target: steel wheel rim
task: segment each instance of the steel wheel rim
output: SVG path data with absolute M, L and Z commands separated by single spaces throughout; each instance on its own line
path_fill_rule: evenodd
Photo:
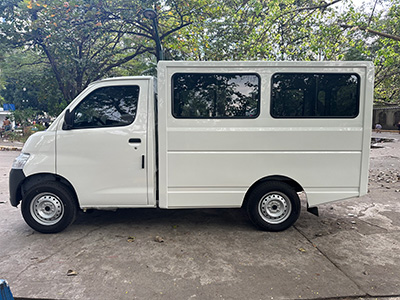
M 279 224 L 283 222 L 288 219 L 290 215 L 292 210 L 292 206 L 289 198 L 285 194 L 278 192 L 274 191 L 267 194 L 262 197 L 259 203 L 258 210 L 259 214 L 263 220 L 271 224 Z
M 50 193 L 42 193 L 33 198 L 30 207 L 30 212 L 33 218 L 39 223 L 46 226 L 54 225 L 60 221 L 64 214 L 64 207 L 62 202 L 59 197 L 54 194 Z

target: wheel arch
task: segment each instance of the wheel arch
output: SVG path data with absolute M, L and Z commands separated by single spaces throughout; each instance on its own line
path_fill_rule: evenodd
M 74 188 L 70 182 L 68 180 L 61 176 L 55 174 L 49 173 L 42 173 L 38 174 L 34 174 L 27 177 L 25 179 L 21 184 L 18 190 L 17 191 L 17 196 L 18 202 L 20 202 L 24 196 L 24 194 L 34 186 L 41 183 L 46 182 L 52 181 L 54 182 L 58 182 L 62 184 L 67 188 L 68 188 L 73 195 L 77 205 L 78 205 L 79 208 L 79 204 L 77 194 Z
M 274 181 L 283 182 L 287 184 L 293 188 L 296 192 L 300 192 L 304 191 L 303 187 L 295 180 L 289 177 L 281 175 L 271 175 L 262 178 L 253 183 L 247 191 L 244 198 L 242 205 L 242 207 L 246 207 L 247 205 L 249 196 L 252 192 L 259 184 L 270 181 Z

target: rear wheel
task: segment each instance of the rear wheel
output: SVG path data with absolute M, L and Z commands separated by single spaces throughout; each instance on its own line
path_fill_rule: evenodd
M 264 182 L 255 187 L 249 195 L 247 206 L 247 210 L 250 220 L 258 227 L 263 230 L 272 231 L 281 231 L 287 229 L 295 223 L 299 216 L 301 207 L 299 198 L 295 190 L 289 185 L 283 182 L 275 181 L 268 182 Z
M 71 224 L 72 224 L 76 217 L 77 209 L 75 198 L 68 188 L 57 182 L 52 182 L 51 181 L 38 184 L 29 189 L 23 198 L 21 207 L 23 218 L 30 227 L 37 231 L 44 233 L 56 233 L 62 231 Z

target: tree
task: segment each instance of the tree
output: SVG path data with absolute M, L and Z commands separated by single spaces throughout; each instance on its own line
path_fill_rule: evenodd
M 350 52 L 354 56 L 358 56 L 359 58 L 373 60 L 375 64 L 375 101 L 378 103 L 400 103 L 400 0 L 383 1 L 383 6 L 389 8 L 378 12 L 375 8 L 378 1 L 374 0 L 374 5 L 372 11 L 366 11 L 365 7 L 361 12 L 352 15 L 353 19 L 349 18 L 346 23 L 341 22 L 341 27 L 345 29 L 351 39 L 359 42 L 356 42 Z
M 399 31 L 400 0 L 383 0 L 388 8 L 387 13 L 380 11 L 375 7 L 371 10 L 354 8 L 350 0 L 284 0 L 280 1 L 250 0 L 168 0 L 164 1 L 144 0 L 74 0 L 68 1 L 44 0 L 4 0 L 0 5 L 0 50 L 11 50 L 10 56 L 0 57 L 4 60 L 2 76 L 6 90 L 0 91 L 1 95 L 21 100 L 21 88 L 29 82 L 35 82 L 35 88 L 29 88 L 32 97 L 37 97 L 37 105 L 46 102 L 56 111 L 71 100 L 91 82 L 106 77 L 123 75 L 156 74 L 155 56 L 159 56 L 154 45 L 157 37 L 151 20 L 145 19 L 142 13 L 145 8 L 154 8 L 158 15 L 159 34 L 168 59 L 191 60 L 336 60 L 363 59 L 374 60 L 376 65 L 376 95 L 378 99 L 394 101 L 399 98 Z M 32 79 L 36 71 L 38 79 Z M 13 66 L 19 66 L 20 71 L 16 70 Z M 340 2 L 341 10 L 336 7 Z
M 5 103 L 5 99 L 4 98 L 1 94 L 1 91 L 5 89 L 5 85 L 4 78 L 3 80 L 0 72 L 0 106 L 1 106 Z
M 7 103 L 14 103 L 18 109 L 24 109 L 31 108 L 43 112 L 47 112 L 53 115 L 60 113 L 67 103 L 58 89 L 57 83 L 48 64 L 44 63 L 43 58 L 29 51 L 14 50 L 11 54 L 5 57 L 4 61 L 1 65 L 2 73 L 0 77 L 4 80 L 4 88 L 0 93 L 6 99 Z
M 252 0 L 244 1 L 231 0 L 225 1 L 217 0 L 211 2 L 210 15 L 204 14 L 194 21 L 194 26 L 187 27 L 177 32 L 174 40 L 179 40 L 172 47 L 177 54 L 174 56 L 186 59 L 201 60 L 297 60 L 335 59 L 344 52 L 339 46 L 337 39 L 341 38 L 342 31 L 333 21 L 339 14 L 331 7 L 341 0 L 336 0 L 325 2 L 309 0 L 295 0 L 273 1 Z
M 162 38 L 191 23 L 189 17 L 193 12 L 193 7 L 182 1 L 174 0 L 164 2 L 162 7 L 153 1 L 125 0 L 110 1 L 96 0 L 73 0 L 64 2 L 51 0 L 6 0 L 0 7 L 0 13 L 5 21 L 0 24 L 0 42 L 6 44 L 15 49 L 21 49 L 32 52 L 51 68 L 60 91 L 64 99 L 69 102 L 91 82 L 115 74 L 116 69 L 121 66 L 127 66 L 129 62 L 147 53 L 155 53 L 155 48 L 152 43 L 155 39 L 154 30 L 150 21 L 143 17 L 142 12 L 144 8 L 156 6 L 162 16 Z M 129 66 L 143 70 L 144 66 L 135 64 Z

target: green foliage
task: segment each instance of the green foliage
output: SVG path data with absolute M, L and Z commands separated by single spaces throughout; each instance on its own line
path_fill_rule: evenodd
M 395 102 L 400 103 L 400 41 L 387 38 L 380 38 L 375 41 L 371 47 L 371 51 L 374 51 L 375 55 L 376 73 L 376 86 L 375 92 L 377 101 L 390 102 Z M 400 1 L 393 1 L 393 4 L 384 18 L 378 22 L 379 29 L 395 35 L 400 36 Z
M 147 53 L 155 53 L 152 42 L 155 38 L 154 32 L 151 21 L 144 18 L 142 13 L 143 9 L 155 5 L 154 1 L 124 0 L 111 1 L 95 0 L 89 1 L 83 0 L 60 1 L 48 0 L 9 0 L 0 7 L 0 13 L 6 21 L 0 24 L 0 42 L 7 44 L 12 48 L 31 52 L 47 64 L 64 99 L 69 102 L 91 82 L 101 78 L 116 75 L 119 66 L 122 74 L 138 74 L 145 69 L 146 63 L 139 59 L 133 64 L 129 62 Z M 186 3 L 170 3 L 166 1 L 164 6 L 169 8 L 160 9 L 160 16 L 168 25 L 166 32 L 162 32 L 163 36 L 168 36 L 175 26 L 179 27 L 186 26 L 186 21 L 192 7 L 186 8 Z
M 33 131 L 42 131 L 46 130 L 46 127 L 44 125 L 40 124 L 35 124 L 32 128 Z
M 351 46 L 345 56 L 346 59 L 359 60 L 372 60 L 375 64 L 375 101 L 380 104 L 389 103 L 396 103 L 400 104 L 400 0 L 387 0 L 379 3 L 385 8 L 378 11 L 370 8 L 364 8 L 360 11 L 352 14 L 348 14 L 347 22 L 346 31 Z
M 181 58 L 195 60 L 312 60 L 341 59 L 345 49 L 341 46 L 347 41 L 341 37 L 342 31 L 336 23 L 338 13 L 330 4 L 319 1 L 301 1 L 297 0 L 271 1 L 252 0 L 248 1 L 225 1 L 217 0 L 211 2 L 210 7 L 211 18 L 206 15 L 195 20 L 194 26 L 187 27 L 179 31 L 171 42 L 171 48 L 178 52 Z
M 154 8 L 158 15 L 159 34 L 167 59 L 184 60 L 374 60 L 376 67 L 376 98 L 386 102 L 398 102 L 400 97 L 400 55 L 399 51 L 400 31 L 400 0 L 384 0 L 380 1 L 387 9 L 372 9 L 376 0 L 362 8 L 356 8 L 350 0 L 271 0 L 267 1 L 261 0 L 168 0 L 164 1 L 144 0 L 72 0 L 68 1 L 48 0 L 2 0 L 0 6 L 0 43 L 0 101 L 15 103 L 18 109 L 30 107 L 53 114 L 58 113 L 80 92 L 91 82 L 105 77 L 132 75 L 156 75 L 156 36 L 152 21 L 144 18 L 143 9 Z
M 1 95 L 1 91 L 5 89 L 5 83 L 4 79 L 1 75 L 1 72 L 0 75 L 0 103 L 1 107 L 5 102 L 5 101 L 4 97 Z
M 118 24 L 113 20 L 117 19 L 110 10 L 111 2 L 100 1 L 96 0 L 89 2 L 81 0 L 75 0 L 67 2 L 47 0 L 39 1 L 26 1 L 12 1 L 3 11 L 7 22 L 2 23 L 2 30 L 7 36 L 6 41 L 13 47 L 29 47 L 29 50 L 48 64 L 56 80 L 59 89 L 65 100 L 70 101 L 90 82 L 106 75 L 113 67 L 129 60 L 124 60 L 130 51 L 139 51 L 133 47 L 137 41 L 117 32 Z
M 33 108 L 42 112 L 46 111 L 53 115 L 58 114 L 67 104 L 59 90 L 55 79 L 49 66 L 43 62 L 43 58 L 29 51 L 25 52 L 20 50 L 14 50 L 12 54 L 7 56 L 4 61 L 0 66 L 2 69 L 1 79 L 4 80 L 4 88 L 0 93 L 7 101 L 7 103 L 12 103 L 16 105 L 17 109 Z
M 154 50 L 155 36 L 152 22 L 144 18 L 142 12 L 144 8 L 155 7 L 159 12 L 159 18 L 163 21 L 161 34 L 166 37 L 176 29 L 190 24 L 189 17 L 193 12 L 193 7 L 182 1 L 166 1 L 162 7 L 153 1 L 125 0 L 110 1 L 96 0 L 87 1 L 83 0 L 60 1 L 50 0 L 5 0 L 0 5 L 0 15 L 5 22 L 0 22 L 0 48 L 10 49 L 10 55 L 6 56 L 0 68 L 4 70 L 1 75 L 5 89 L 0 91 L 0 95 L 16 105 L 17 109 L 32 107 L 46 111 L 53 115 L 58 113 L 79 93 L 91 82 L 106 77 L 128 75 L 140 75 L 144 73 L 155 73 L 151 63 L 155 59 L 148 54 L 157 54 Z
M 39 112 L 31 108 L 27 108 L 25 109 L 19 110 L 15 110 L 12 114 L 12 120 L 15 121 L 16 124 L 19 124 L 24 127 L 29 126 L 31 125 L 33 120 L 37 118 L 38 113 Z

